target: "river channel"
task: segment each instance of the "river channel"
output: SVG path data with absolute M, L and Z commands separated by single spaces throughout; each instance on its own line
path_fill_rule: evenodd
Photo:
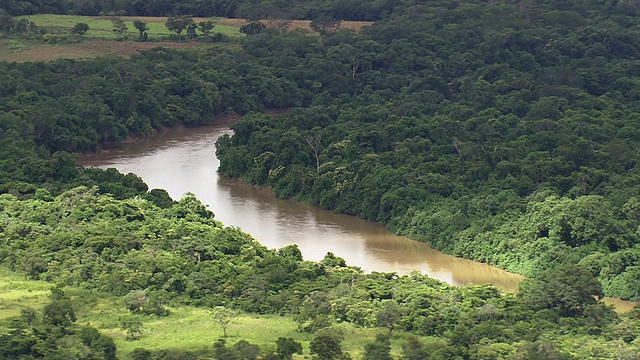
M 390 234 L 379 224 L 309 206 L 290 200 L 276 199 L 270 191 L 219 177 L 217 173 L 219 162 L 215 156 L 215 142 L 220 136 L 232 133 L 226 125 L 193 128 L 178 128 L 161 131 L 151 137 L 117 145 L 99 153 L 83 156 L 80 165 L 104 168 L 113 167 L 124 173 L 132 172 L 140 176 L 152 188 L 165 188 L 174 199 L 178 199 L 188 192 L 193 193 L 216 214 L 216 218 L 226 225 L 238 226 L 268 248 L 279 248 L 291 244 L 297 244 L 306 260 L 321 260 L 328 251 L 345 259 L 349 265 L 357 266 L 368 272 L 375 271 L 405 274 L 416 271 L 451 284 L 491 284 L 509 292 L 515 291 L 522 277 L 488 265 L 447 255 L 432 249 L 426 244 Z

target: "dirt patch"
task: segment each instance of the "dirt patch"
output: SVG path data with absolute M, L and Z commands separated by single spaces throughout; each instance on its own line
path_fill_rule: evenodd
M 348 29 L 356 31 L 360 31 L 364 27 L 373 24 L 373 22 L 359 21 L 342 21 L 340 25 L 340 29 Z M 292 20 L 289 29 L 302 29 L 306 31 L 313 32 L 310 27 L 311 21 L 307 20 Z M 247 24 L 249 22 L 244 19 L 220 19 L 216 21 L 216 23 L 223 25 L 239 27 Z M 265 25 L 269 26 L 269 20 L 264 20 Z M 273 22 L 277 22 L 279 20 L 273 20 Z
M 93 58 L 108 55 L 113 55 L 127 57 L 143 51 L 158 47 L 173 48 L 183 48 L 199 45 L 195 43 L 157 42 L 149 42 L 145 43 L 130 41 L 87 41 L 82 43 L 74 44 L 45 46 L 13 53 L 0 53 L 0 61 L 16 62 L 39 61 L 51 61 L 64 58 L 71 59 Z

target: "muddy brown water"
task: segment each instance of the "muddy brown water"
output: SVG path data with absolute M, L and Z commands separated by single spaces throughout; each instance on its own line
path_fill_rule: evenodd
M 221 136 L 231 133 L 227 125 L 193 128 L 177 128 L 161 131 L 151 137 L 117 145 L 97 154 L 84 155 L 80 161 L 81 165 L 105 168 L 113 167 L 124 173 L 132 172 L 142 177 L 149 187 L 166 189 L 175 200 L 189 192 L 193 193 L 215 213 L 217 219 L 228 225 L 237 226 L 249 233 L 262 244 L 270 248 L 279 248 L 291 244 L 297 244 L 307 260 L 321 260 L 328 251 L 345 259 L 349 265 L 357 266 L 368 272 L 376 271 L 403 274 L 418 271 L 429 276 L 455 285 L 470 284 L 491 284 L 507 292 L 515 292 L 523 277 L 485 264 L 448 255 L 430 248 L 428 244 L 393 235 L 387 231 L 379 224 L 309 206 L 290 200 L 275 199 L 271 191 L 220 177 L 217 173 L 219 162 L 215 155 L 215 142 Z

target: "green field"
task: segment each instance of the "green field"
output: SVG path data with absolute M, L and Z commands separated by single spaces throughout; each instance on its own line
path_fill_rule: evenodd
M 144 348 L 149 350 L 172 349 L 202 353 L 211 353 L 214 341 L 223 336 L 222 329 L 211 320 L 210 309 L 190 306 L 170 307 L 171 313 L 168 317 L 159 317 L 152 315 L 138 315 L 144 325 L 142 338 L 132 341 L 127 339 L 125 333 L 119 326 L 121 319 L 126 316 L 132 316 L 117 298 L 91 291 L 74 288 L 66 288 L 64 292 L 71 297 L 78 317 L 77 323 L 91 325 L 114 339 L 118 349 L 118 358 L 129 359 L 132 351 L 137 348 Z M 290 317 L 275 315 L 259 315 L 246 313 L 239 315 L 228 327 L 227 347 L 242 339 L 260 346 L 261 350 L 274 350 L 276 340 L 280 337 L 290 337 L 302 343 L 305 355 L 294 357 L 294 359 L 309 359 L 309 343 L 314 335 L 298 332 L 296 325 Z M 20 275 L 0 266 L 0 334 L 7 333 L 10 327 L 11 320 L 18 317 L 21 309 L 28 307 L 35 308 L 40 314 L 44 305 L 48 302 L 49 290 L 53 285 L 43 281 L 27 280 Z M 347 322 L 336 326 L 344 331 L 345 339 L 342 348 L 356 358 L 361 356 L 365 344 L 373 340 L 376 334 L 385 330 L 381 329 L 359 328 Z M 399 332 L 392 340 L 392 353 L 399 354 L 403 333 Z
M 0 333 L 6 332 L 8 323 L 7 320 L 20 315 L 20 311 L 26 307 L 30 307 L 39 310 L 48 301 L 49 289 L 53 286 L 43 281 L 24 280 L 24 277 L 12 272 L 5 268 L 0 267 Z
M 116 39 L 117 35 L 113 30 L 112 17 L 97 17 L 73 15 L 63 15 L 42 14 L 38 15 L 22 16 L 16 19 L 25 18 L 37 25 L 38 27 L 68 31 L 77 23 L 86 23 L 90 28 L 83 37 L 97 39 Z M 167 40 L 174 34 L 166 28 L 165 24 L 166 18 L 162 17 L 120 17 L 124 21 L 128 28 L 125 37 L 130 40 L 134 40 L 139 37 L 139 33 L 133 25 L 133 20 L 138 20 L 146 22 L 149 28 L 147 32 L 150 41 Z M 233 26 L 216 24 L 212 33 L 219 33 L 233 37 L 237 37 L 242 36 L 238 27 Z M 195 22 L 211 20 L 215 23 L 217 19 L 194 18 Z M 186 32 L 182 32 L 182 36 L 186 39 Z

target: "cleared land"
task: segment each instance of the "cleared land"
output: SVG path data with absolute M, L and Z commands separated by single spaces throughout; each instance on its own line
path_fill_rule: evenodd
M 38 44 L 32 44 L 30 49 L 14 52 L 10 51 L 7 44 L 0 44 L 0 61 L 16 62 L 37 61 L 51 61 L 59 59 L 72 59 L 93 58 L 106 55 L 125 56 L 130 56 L 146 50 L 160 47 L 167 48 L 181 48 L 198 46 L 198 43 L 156 42 L 146 42 L 146 43 L 131 41 L 101 41 L 90 41 L 74 44 L 48 45 Z
M 43 14 L 39 15 L 23 16 L 17 19 L 25 18 L 34 23 L 39 27 L 43 27 L 48 29 L 69 32 L 76 23 L 86 23 L 90 28 L 84 36 L 86 38 L 92 38 L 114 40 L 119 36 L 113 31 L 113 25 L 112 20 L 117 17 L 106 16 L 98 17 L 71 15 L 60 15 Z M 165 27 L 166 17 L 120 17 L 127 26 L 126 38 L 133 40 L 139 38 L 139 33 L 133 25 L 133 20 L 139 20 L 147 23 L 149 29 L 147 32 L 150 40 L 167 39 L 175 35 Z M 217 23 L 215 19 L 209 19 L 216 23 L 212 33 L 221 33 L 228 36 L 243 36 L 239 31 L 239 27 L 222 24 Z M 193 18 L 195 22 L 205 21 L 210 20 L 205 18 Z M 186 32 L 183 32 L 181 36 L 186 37 Z
M 192 43 L 185 41 L 178 43 L 175 39 L 175 35 L 165 27 L 166 17 L 121 17 L 129 29 L 120 39 L 113 31 L 112 17 L 105 16 L 101 17 L 41 14 L 37 15 L 18 17 L 27 19 L 48 32 L 43 38 L 52 34 L 63 36 L 69 35 L 72 27 L 78 23 L 85 23 L 89 25 L 89 29 L 84 36 L 85 40 L 81 43 L 67 44 L 50 44 L 44 41 L 19 39 L 0 39 L 0 61 L 16 62 L 37 61 L 51 61 L 64 58 L 73 59 L 91 58 L 108 55 L 123 56 L 130 56 L 139 52 L 159 47 L 172 48 L 182 48 L 203 45 L 203 43 Z M 231 37 L 240 37 L 245 36 L 238 31 L 241 26 L 247 24 L 246 19 L 194 18 L 194 22 L 212 20 L 215 24 L 212 34 L 218 33 Z M 145 21 L 150 29 L 147 31 L 150 42 L 137 42 L 140 33 L 132 26 L 135 20 Z M 372 22 L 348 21 L 343 21 L 340 25 L 340 29 L 348 29 L 359 31 Z M 301 29 L 311 33 L 308 20 L 294 20 L 290 22 L 289 29 Z M 276 20 L 265 20 L 266 26 L 275 26 Z
M 0 334 L 7 331 L 7 320 L 20 316 L 21 310 L 29 307 L 40 310 L 48 300 L 49 290 L 52 286 L 51 284 L 41 281 L 25 280 L 24 277 L 12 272 L 5 268 L 0 267 Z

